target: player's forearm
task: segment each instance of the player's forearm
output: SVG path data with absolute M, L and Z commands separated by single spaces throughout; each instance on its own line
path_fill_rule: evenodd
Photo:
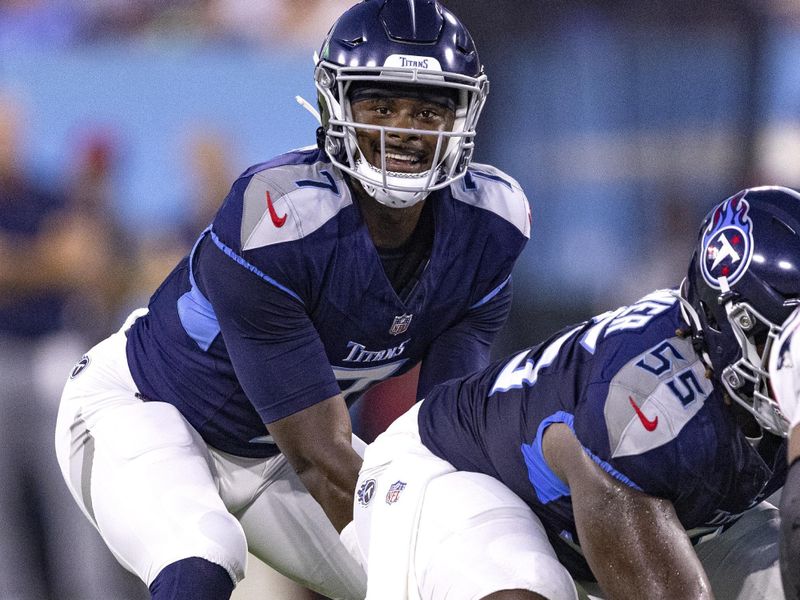
M 608 600 L 627 600 L 631 598 L 646 598 L 650 600 L 673 600 L 677 598 L 690 598 L 694 600 L 713 600 L 713 594 L 706 574 L 670 502 L 643 493 L 614 478 L 590 458 L 567 425 L 556 423 L 547 428 L 543 440 L 544 456 L 554 473 L 569 486 L 576 526 L 584 555 Z
M 344 399 L 339 394 L 278 421 L 268 424 L 269 431 L 309 492 L 321 506 L 331 522 L 340 531 L 352 518 L 352 503 L 359 470 L 362 460 L 352 446 L 352 433 L 349 415 Z
M 713 600 L 714 596 L 706 576 L 702 571 L 686 570 L 683 566 L 666 564 L 655 565 L 646 560 L 640 561 L 637 557 L 629 556 L 625 558 L 614 552 L 609 552 L 602 556 L 598 556 L 590 563 L 607 600 L 628 600 L 632 598 L 646 598 L 650 600 L 674 600 L 678 598 L 691 598 L 695 600 Z M 627 543 L 620 539 L 619 544 Z
M 314 498 L 318 502 L 338 532 L 353 519 L 353 498 L 359 470 L 362 461 L 357 453 L 350 447 L 345 452 L 341 452 L 338 458 L 332 456 L 323 463 L 316 464 L 310 463 L 298 469 L 297 472 L 302 482 Z
M 677 598 L 691 598 L 695 600 L 713 600 L 713 594 L 705 572 L 685 533 L 667 502 L 636 493 L 633 498 L 629 497 L 630 491 L 617 484 L 612 484 L 603 496 L 597 496 L 598 502 L 583 504 L 580 516 L 576 514 L 579 533 L 587 559 L 608 600 L 626 600 L 632 598 L 646 598 L 650 600 L 673 600 Z M 620 489 L 625 497 L 619 498 Z

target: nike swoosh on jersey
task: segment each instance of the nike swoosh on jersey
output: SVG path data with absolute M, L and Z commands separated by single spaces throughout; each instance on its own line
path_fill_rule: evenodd
M 647 431 L 654 431 L 658 424 L 658 416 L 651 420 L 646 417 L 638 405 L 635 401 L 632 396 L 629 396 L 629 401 L 643 425 Z
M 274 225 L 278 228 L 282 227 L 285 223 L 287 217 L 287 213 L 279 217 L 276 212 L 273 204 L 271 198 L 269 191 L 267 191 L 266 194 L 267 206 L 269 213 L 271 219 Z

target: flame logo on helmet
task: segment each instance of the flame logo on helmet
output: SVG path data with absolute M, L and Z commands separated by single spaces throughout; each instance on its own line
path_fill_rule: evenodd
M 732 285 L 742 277 L 749 266 L 752 256 L 753 241 L 751 220 L 748 216 L 749 204 L 743 197 L 743 192 L 723 202 L 716 210 L 702 237 L 702 249 L 701 272 L 706 283 L 713 288 L 720 289 L 719 277 L 726 277 L 728 285 Z

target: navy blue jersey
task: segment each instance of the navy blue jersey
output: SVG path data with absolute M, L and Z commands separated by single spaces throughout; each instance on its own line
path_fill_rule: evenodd
M 722 391 L 706 377 L 706 369 L 689 339 L 675 333 L 685 326 L 677 299 L 666 289 L 647 296 L 635 304 L 599 316 L 590 321 L 561 331 L 542 344 L 521 352 L 463 380 L 435 387 L 420 407 L 419 425 L 422 442 L 434 453 L 461 470 L 485 473 L 497 478 L 527 502 L 544 523 L 562 561 L 579 577 L 586 577 L 588 566 L 573 553 L 577 539 L 569 489 L 554 475 L 543 458 L 541 442 L 546 426 L 557 421 L 569 425 L 591 459 L 619 481 L 653 496 L 670 499 L 684 528 L 706 533 L 727 524 L 781 486 L 785 477 L 784 442 L 767 435 L 758 446 L 751 443 L 737 426 L 735 414 L 723 401 Z
M 474 165 L 462 180 L 427 197 L 433 210 L 434 234 L 429 259 L 412 290 L 400 298 L 388 279 L 347 180 L 318 150 L 293 151 L 247 171 L 237 180 L 210 227 L 200 238 L 190 256 L 181 262 L 151 298 L 148 315 L 137 320 L 128 335 L 127 355 L 135 383 L 145 398 L 173 403 L 213 447 L 244 456 L 269 456 L 278 452 L 263 426 L 342 392 L 349 403 L 376 382 L 403 374 L 421 361 L 420 392 L 426 391 L 431 385 L 488 365 L 490 343 L 507 317 L 510 304 L 510 273 L 529 235 L 530 220 L 527 200 L 518 183 L 490 166 Z

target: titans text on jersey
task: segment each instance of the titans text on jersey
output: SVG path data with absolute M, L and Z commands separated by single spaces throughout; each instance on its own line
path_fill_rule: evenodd
M 290 153 L 247 170 L 236 182 L 211 226 L 202 234 L 189 257 L 181 262 L 151 298 L 148 315 L 138 319 L 128 333 L 127 355 L 134 380 L 144 399 L 173 403 L 211 446 L 242 456 L 265 457 L 279 452 L 263 429 L 268 424 L 342 392 L 350 403 L 374 383 L 405 373 L 429 355 L 432 347 L 449 348 L 429 364 L 423 362 L 420 391 L 431 381 L 447 380 L 453 364 L 482 366 L 475 361 L 488 355 L 489 342 L 506 318 L 510 303 L 510 275 L 513 264 L 529 236 L 530 220 L 527 198 L 514 180 L 490 166 L 474 164 L 463 179 L 431 194 L 426 206 L 436 227 L 429 258 L 409 288 L 399 293 L 391 285 L 346 180 L 321 151 L 310 149 Z

